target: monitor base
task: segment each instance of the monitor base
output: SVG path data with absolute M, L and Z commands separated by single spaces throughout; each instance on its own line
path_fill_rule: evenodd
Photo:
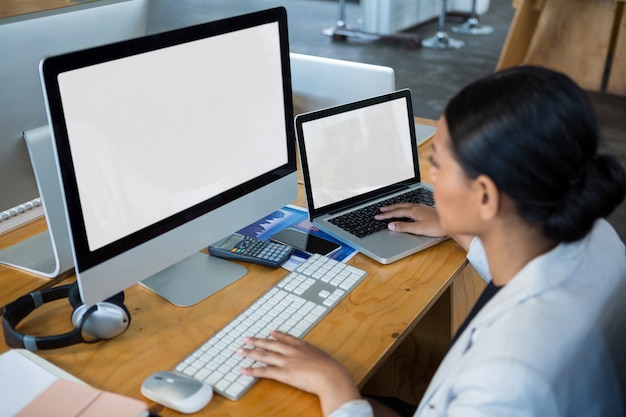
M 142 281 L 140 284 L 175 305 L 181 307 L 188 307 L 196 304 L 241 278 L 247 274 L 247 267 L 222 259 L 210 256 L 204 253 L 199 252 Z
M 41 233 L 19 242 L 0 251 L 0 263 L 4 264 L 49 278 L 55 278 L 59 273 L 58 262 L 54 252 L 53 243 L 48 230 Z

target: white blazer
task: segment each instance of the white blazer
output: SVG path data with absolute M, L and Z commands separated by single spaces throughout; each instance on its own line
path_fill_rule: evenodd
M 565 416 L 608 417 L 625 415 L 626 381 L 626 250 L 613 228 L 604 220 L 598 220 L 591 233 L 579 241 L 560 245 L 529 263 L 479 311 L 449 351 L 435 374 L 416 412 L 415 417 L 446 416 L 534 416 L 557 417 Z M 476 238 L 470 248 L 468 259 L 481 275 L 490 280 L 487 262 L 481 242 Z M 371 409 L 364 400 L 345 404 L 333 413 L 332 417 L 367 417 L 372 415 Z
M 447 354 L 431 382 L 415 415 L 420 416 L 572 416 L 599 417 L 624 416 L 624 405 L 626 374 L 626 252 L 623 244 L 611 226 L 604 220 L 598 220 L 589 235 L 577 242 L 559 245 L 551 251 L 531 261 L 482 308 Z M 479 241 L 475 239 L 467 258 L 479 269 L 484 267 L 485 256 Z

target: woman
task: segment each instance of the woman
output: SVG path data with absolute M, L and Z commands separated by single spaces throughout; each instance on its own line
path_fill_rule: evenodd
M 488 76 L 469 85 L 451 100 L 439 122 L 433 142 L 432 176 L 437 210 L 408 204 L 385 207 L 378 219 L 412 218 L 415 223 L 391 222 L 389 228 L 395 231 L 452 237 L 468 251 L 468 260 L 489 283 L 434 376 L 416 412 L 415 416 L 532 416 L 601 416 L 624 415 L 623 393 L 626 358 L 623 349 L 626 342 L 626 249 L 613 229 L 604 219 L 625 198 L 626 182 L 624 171 L 612 156 L 597 155 L 598 127 L 585 95 L 567 76 L 539 67 L 518 67 Z M 243 342 L 258 349 L 240 349 L 240 354 L 270 365 L 241 371 L 250 376 L 275 379 L 318 395 L 324 416 L 365 416 L 380 415 L 398 415 L 373 401 L 363 401 L 348 371 L 315 346 L 275 331 L 272 340 L 249 338 Z

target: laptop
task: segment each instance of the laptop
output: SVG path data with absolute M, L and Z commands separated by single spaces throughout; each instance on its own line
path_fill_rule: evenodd
M 436 238 L 389 231 L 385 223 L 373 221 L 378 224 L 371 230 L 359 230 L 365 222 L 344 220 L 358 210 L 362 211 L 373 204 L 374 208 L 366 212 L 365 220 L 372 220 L 375 213 L 379 212 L 378 206 L 403 201 L 427 202 L 432 196 L 432 186 L 421 183 L 418 159 L 418 154 L 410 91 L 406 89 L 354 102 L 301 114 L 296 117 L 295 124 L 308 210 L 311 222 L 328 234 L 349 245 L 382 264 L 390 263 L 437 244 L 446 238 Z M 352 227 L 357 227 L 356 231 L 346 231 Z M 410 197 L 403 194 L 410 193 Z

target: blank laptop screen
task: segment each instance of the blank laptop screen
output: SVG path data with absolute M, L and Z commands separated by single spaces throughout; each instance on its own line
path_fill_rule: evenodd
M 315 208 L 323 207 L 415 177 L 416 168 L 413 162 L 413 153 L 410 126 L 411 121 L 407 114 L 407 103 L 405 97 L 302 123 L 302 131 L 305 142 L 311 189 Z

